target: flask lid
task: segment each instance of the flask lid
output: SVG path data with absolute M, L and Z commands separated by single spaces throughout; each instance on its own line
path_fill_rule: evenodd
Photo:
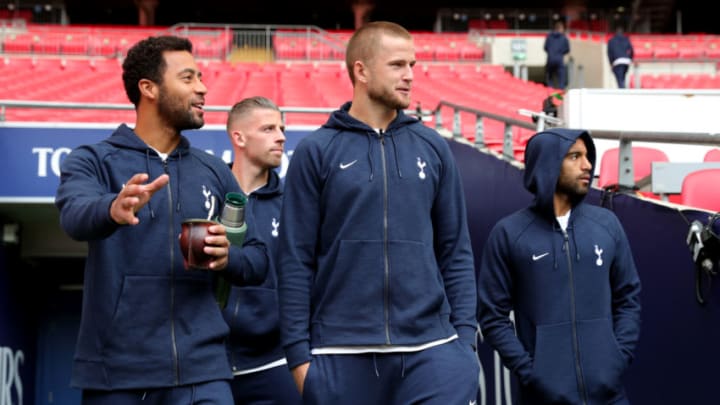
M 243 193 L 231 192 L 226 194 L 224 207 L 221 216 L 221 222 L 225 225 L 231 227 L 239 227 L 243 225 L 244 221 L 244 208 L 247 202 L 247 198 Z

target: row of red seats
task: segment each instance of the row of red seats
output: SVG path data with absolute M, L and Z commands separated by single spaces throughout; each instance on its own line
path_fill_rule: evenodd
M 135 35 L 124 34 L 120 35 L 109 35 L 95 36 L 91 34 L 84 35 L 72 34 L 48 34 L 44 35 L 30 34 L 20 34 L 6 36 L 1 44 L 2 51 L 7 54 L 70 55 L 116 57 L 123 57 L 132 44 L 148 36 L 143 34 Z M 197 55 L 204 58 L 224 58 L 230 50 L 230 39 L 221 37 L 209 38 L 204 37 L 191 38 Z
M 29 24 L 24 33 L 9 33 L 0 40 L 0 47 L 3 52 L 13 54 L 31 54 L 106 56 L 122 56 L 131 44 L 144 37 L 168 32 L 166 27 L 136 27 L 66 26 Z M 635 50 L 635 59 L 687 60 L 720 59 L 720 37 L 713 35 L 684 35 L 630 34 Z M 272 40 L 276 58 L 283 60 L 313 59 L 322 60 L 342 60 L 344 56 L 344 47 L 352 32 L 348 31 L 329 31 L 325 36 L 309 35 L 306 31 L 278 30 Z M 484 61 L 485 50 L 466 33 L 450 33 L 414 32 L 418 60 L 437 61 Z M 219 29 L 211 38 L 206 36 L 208 31 L 204 30 L 202 34 L 190 32 L 199 56 L 205 58 L 225 58 L 232 45 L 232 39 L 228 32 Z
M 663 73 L 659 74 L 646 74 L 640 75 L 640 87 L 646 89 L 720 89 L 720 75 L 716 75 L 703 73 L 678 73 L 672 74 Z M 635 78 L 630 76 L 630 83 L 634 83 Z
M 228 106 L 245 97 L 259 95 L 270 97 L 282 106 L 336 108 L 352 97 L 352 89 L 343 63 L 231 63 L 216 61 L 200 61 L 204 80 L 209 89 L 205 104 Z M 415 70 L 412 109 L 419 103 L 426 110 L 435 108 L 443 100 L 522 120 L 530 120 L 516 113 L 521 108 L 538 109 L 551 90 L 542 85 L 514 78 L 501 66 L 481 64 L 464 65 L 419 63 Z M 7 58 L 0 62 L 0 86 L 5 90 L 3 98 L 17 100 L 56 101 L 106 103 L 127 103 L 121 80 L 121 68 L 117 59 L 76 60 L 16 58 Z M 16 109 L 11 108 L 6 110 L 6 119 L 26 121 L 61 121 L 117 122 L 117 117 L 128 117 L 123 111 L 85 111 Z M 486 143 L 499 151 L 502 147 L 503 124 L 484 118 Z M 470 141 L 474 140 L 476 116 L 464 113 L 462 129 Z M 288 124 L 321 124 L 325 118 L 319 115 L 309 122 L 306 116 L 296 117 L 288 115 Z M 516 130 L 516 142 L 519 151 L 529 135 L 529 131 Z M 223 114 L 208 113 L 208 123 L 222 124 L 225 118 Z M 444 111 L 442 117 L 445 123 L 453 122 L 452 111 Z M 429 125 L 434 125 L 434 116 L 429 120 Z
M 309 59 L 326 60 L 343 60 L 345 56 L 345 47 L 346 35 L 336 35 L 336 41 L 326 41 L 308 37 L 302 33 L 294 33 L 278 32 L 274 39 L 274 49 L 276 59 L 285 60 Z M 453 36 L 419 34 L 415 37 L 416 57 L 418 61 L 465 61 L 480 62 L 484 60 L 485 54 L 484 49 L 479 45 L 469 40 L 466 34 L 460 38 Z
M 674 59 L 689 60 L 714 59 L 720 59 L 720 37 L 713 35 L 668 35 L 646 34 L 629 34 L 633 46 L 636 60 L 651 59 L 670 60 Z

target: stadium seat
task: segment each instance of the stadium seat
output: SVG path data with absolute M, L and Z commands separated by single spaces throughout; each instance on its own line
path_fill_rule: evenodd
M 720 149 L 716 148 L 714 148 L 709 150 L 705 153 L 703 161 L 706 162 L 715 162 L 720 161 Z
M 716 186 L 720 180 L 720 169 L 704 169 L 692 172 L 685 177 L 682 184 L 680 203 L 684 205 L 715 211 L 720 211 L 720 187 Z
M 637 146 L 633 146 L 632 151 L 634 181 L 637 185 L 638 181 L 652 174 L 652 162 L 668 162 L 669 158 L 662 150 L 650 147 Z M 600 164 L 597 186 L 601 188 L 607 188 L 616 186 L 619 181 L 619 177 L 618 173 L 619 167 L 619 148 L 609 148 L 603 153 Z
M 667 45 L 659 45 L 661 46 L 656 45 L 654 49 L 654 53 L 653 54 L 656 59 L 675 59 L 679 58 L 679 52 L 677 48 L 671 45 L 665 46 Z
M 27 35 L 10 35 L 4 39 L 3 46 L 4 52 L 9 53 L 14 53 L 27 54 L 31 53 L 32 49 L 32 38 Z
M 653 59 L 653 50 L 651 42 L 643 41 L 637 41 L 633 40 L 634 54 L 634 60 Z

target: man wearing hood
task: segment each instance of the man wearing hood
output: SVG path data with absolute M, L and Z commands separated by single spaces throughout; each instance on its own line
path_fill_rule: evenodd
M 229 331 L 215 298 L 212 285 L 218 275 L 235 283 L 263 280 L 268 259 L 265 246 L 249 233 L 242 248 L 230 245 L 223 225 L 211 225 L 204 252 L 214 257 L 207 270 L 185 270 L 179 242 L 182 221 L 189 218 L 215 218 L 228 192 L 241 192 L 227 164 L 220 159 L 190 145 L 182 130 L 201 128 L 204 123 L 203 105 L 207 89 L 201 79 L 201 73 L 192 55 L 192 45 L 186 38 L 163 36 L 144 39 L 131 47 L 123 63 L 123 80 L 128 97 L 135 106 L 137 120 L 133 129 L 122 123 L 109 138 L 98 143 L 77 147 L 62 162 L 60 183 L 56 196 L 61 226 L 74 240 L 87 241 L 88 249 L 84 275 L 83 303 L 71 381 L 72 386 L 82 389 L 83 405 L 198 404 L 233 405 L 229 382 L 232 378 L 224 342 Z
M 347 47 L 346 62 L 353 88 L 353 99 L 334 112 L 324 126 L 298 142 L 286 175 L 279 254 L 279 291 L 282 336 L 288 362 L 306 404 L 469 404 L 477 401 L 479 364 L 473 348 L 477 326 L 474 266 L 460 176 L 447 141 L 414 117 L 402 113 L 410 104 L 415 55 L 412 37 L 402 26 L 387 22 L 370 22 L 355 32 Z
M 524 185 L 535 197 L 532 205 L 500 220 L 491 231 L 483 251 L 478 278 L 478 319 L 486 343 L 499 353 L 505 366 L 519 379 L 521 404 L 628 404 L 620 379 L 632 360 L 640 329 L 640 282 L 626 235 L 616 216 L 609 210 L 583 202 L 591 184 L 596 158 L 595 146 L 588 133 L 580 130 L 553 129 L 533 135 L 526 147 Z

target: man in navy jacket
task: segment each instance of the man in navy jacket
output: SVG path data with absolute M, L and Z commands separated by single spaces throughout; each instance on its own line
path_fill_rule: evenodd
M 333 113 L 324 126 L 301 140 L 295 150 L 286 175 L 279 254 L 279 292 L 283 341 L 288 361 L 305 404 L 384 405 L 422 404 L 468 404 L 477 401 L 479 364 L 473 348 L 477 326 L 475 276 L 462 183 L 447 141 L 416 118 L 403 113 L 410 103 L 415 57 L 413 39 L 404 27 L 388 22 L 370 22 L 355 32 L 347 47 L 346 62 L 354 90 L 352 100 Z
M 188 270 L 184 268 L 179 241 L 182 221 L 189 218 L 214 218 L 227 192 L 241 191 L 231 172 L 222 160 L 190 145 L 182 130 L 200 128 L 204 123 L 204 103 L 207 90 L 192 54 L 192 45 L 186 38 L 163 36 L 144 39 L 130 48 L 123 64 L 123 79 L 128 97 L 135 106 L 137 119 L 133 129 L 123 123 L 107 140 L 76 148 L 62 161 L 61 180 L 56 196 L 61 225 L 69 237 L 89 243 L 85 268 L 82 313 L 73 366 L 71 385 L 82 389 L 83 405 L 208 404 L 233 405 L 229 382 L 232 377 L 224 344 L 229 329 L 216 302 L 211 283 L 219 275 L 237 283 L 263 280 L 268 258 L 264 245 L 252 234 L 247 235 L 243 248 L 230 245 L 223 224 L 210 226 L 204 252 L 214 257 L 208 270 Z
M 554 29 L 546 37 L 544 44 L 544 49 L 547 57 L 545 69 L 546 83 L 547 86 L 559 89 L 566 89 L 568 80 L 568 73 L 564 58 L 570 51 L 570 46 L 569 41 L 565 33 L 565 23 L 561 20 L 557 20 L 554 25 Z
M 577 404 L 600 405 L 628 403 L 621 382 L 622 375 L 632 360 L 640 329 L 640 282 L 626 235 L 616 216 L 605 208 L 583 203 L 592 181 L 596 155 L 594 144 L 588 133 L 580 130 L 554 129 L 536 134 L 526 144 L 524 186 L 536 196 L 532 205 L 500 220 L 491 231 L 483 252 L 478 277 L 478 317 L 485 342 L 498 352 L 505 366 L 515 374 L 520 384 L 520 404 Z
M 267 247 L 270 258 L 265 280 L 258 286 L 233 286 L 224 315 L 231 329 L 228 345 L 228 354 L 234 376 L 231 388 L 236 405 L 255 404 L 300 405 L 301 399 L 287 365 L 280 339 L 279 312 L 277 296 L 277 279 L 275 265 L 275 257 L 279 240 L 280 214 L 283 193 L 281 180 L 275 169 L 281 165 L 285 143 L 284 126 L 281 112 L 274 102 L 265 97 L 253 96 L 236 103 L 228 114 L 227 130 L 233 149 L 232 172 L 248 199 L 245 209 L 245 219 L 249 227 L 254 229 Z
M 607 49 L 608 58 L 619 88 L 626 88 L 625 78 L 634 55 L 634 50 L 630 39 L 625 35 L 622 27 L 618 26 L 614 35 L 608 40 Z

